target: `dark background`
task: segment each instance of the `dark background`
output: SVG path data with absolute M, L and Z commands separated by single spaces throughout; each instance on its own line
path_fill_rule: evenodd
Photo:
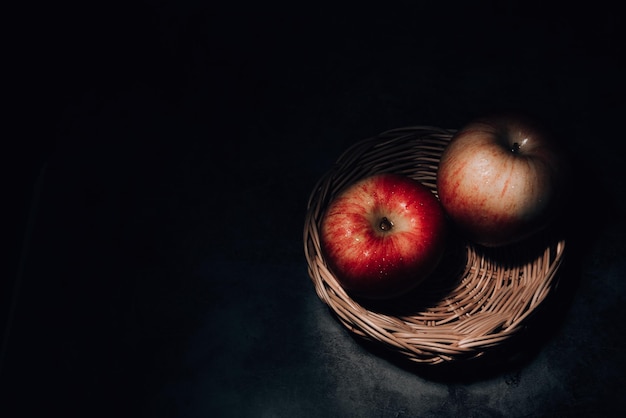
M 620 12 L 607 2 L 542 5 L 524 1 L 462 2 L 424 1 L 334 3 L 159 1 L 91 2 L 14 6 L 8 10 L 5 56 L 7 101 L 4 162 L 7 257 L 1 296 L 3 334 L 0 404 L 6 416 L 202 416 L 407 417 L 464 416 L 610 416 L 625 408 L 624 243 L 623 116 L 625 112 Z M 417 124 L 457 128 L 477 116 L 500 110 L 521 110 L 544 122 L 558 137 L 575 162 L 575 197 L 564 214 L 571 244 L 561 293 L 516 348 L 524 361 L 472 370 L 412 370 L 353 340 L 317 298 L 307 273 L 302 247 L 302 231 L 307 198 L 317 180 L 348 145 L 388 129 Z

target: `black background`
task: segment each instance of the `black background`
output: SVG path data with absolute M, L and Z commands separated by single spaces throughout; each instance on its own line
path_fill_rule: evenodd
M 7 118 L 4 155 L 6 224 L 9 260 L 2 286 L 3 337 L 1 404 L 12 415 L 151 416 L 606 416 L 624 408 L 624 245 L 622 151 L 625 82 L 618 8 L 605 3 L 550 5 L 528 2 L 357 2 L 353 4 L 233 2 L 184 1 L 92 2 L 15 6 L 7 11 Z M 526 361 L 514 366 L 462 373 L 409 370 L 357 343 L 335 322 L 313 291 L 302 250 L 302 230 L 307 198 L 317 180 L 347 146 L 385 130 L 411 124 L 457 128 L 477 116 L 500 110 L 521 110 L 546 123 L 575 161 L 575 197 L 565 216 L 573 244 L 563 295 L 524 344 Z

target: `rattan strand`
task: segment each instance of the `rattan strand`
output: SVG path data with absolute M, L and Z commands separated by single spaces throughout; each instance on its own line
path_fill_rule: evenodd
M 362 178 L 376 173 L 391 172 L 407 175 L 423 183 L 436 195 L 436 175 L 440 156 L 455 131 L 431 127 L 418 126 L 392 130 L 359 142 L 344 152 L 333 167 L 316 183 L 309 199 L 304 231 L 304 248 L 309 273 L 318 296 L 334 313 L 339 321 L 354 335 L 379 344 L 416 363 L 432 364 L 477 358 L 506 341 L 520 331 L 528 317 L 538 308 L 556 284 L 556 274 L 563 258 L 565 241 L 547 232 L 529 243 L 498 249 L 485 249 L 460 240 L 459 251 L 446 255 L 439 272 L 404 299 L 399 310 L 381 308 L 352 298 L 343 289 L 327 266 L 320 247 L 319 226 L 326 207 L 336 194 L 349 185 Z

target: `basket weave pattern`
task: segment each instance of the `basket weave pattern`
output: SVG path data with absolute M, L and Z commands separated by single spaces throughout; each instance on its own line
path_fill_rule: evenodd
M 414 292 L 394 303 L 394 307 L 379 307 L 351 298 L 339 284 L 327 265 L 320 247 L 319 226 L 329 203 L 341 190 L 362 178 L 378 173 L 391 172 L 414 178 L 429 188 L 436 196 L 436 176 L 439 160 L 454 131 L 432 127 L 418 127 L 398 128 L 359 142 L 344 152 L 333 167 L 318 181 L 309 199 L 304 231 L 304 248 L 309 273 L 318 296 L 334 313 L 340 322 L 354 335 L 380 344 L 413 362 L 433 364 L 483 356 L 489 349 L 498 346 L 521 330 L 526 320 L 536 309 L 556 285 L 555 277 L 563 257 L 565 241 L 548 233 L 543 234 L 532 243 L 496 249 L 485 249 L 458 238 L 459 244 L 450 249 L 437 272 Z

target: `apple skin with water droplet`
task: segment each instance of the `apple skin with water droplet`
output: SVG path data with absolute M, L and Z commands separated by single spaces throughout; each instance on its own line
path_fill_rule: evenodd
M 522 241 L 548 226 L 557 214 L 559 205 L 567 191 L 568 165 L 565 156 L 549 134 L 530 118 L 516 113 L 489 117 L 471 122 L 456 133 L 442 154 L 437 173 L 437 190 L 440 201 L 447 215 L 469 240 L 487 247 L 500 247 Z
M 320 231 L 320 239 L 325 260 L 338 281 L 349 294 L 366 299 L 390 299 L 401 295 L 413 289 L 431 275 L 441 260 L 446 246 L 447 225 L 444 213 L 436 196 L 427 188 L 416 180 L 400 175 L 387 173 L 370 176 L 355 183 L 336 196 L 330 203 L 323 216 Z

